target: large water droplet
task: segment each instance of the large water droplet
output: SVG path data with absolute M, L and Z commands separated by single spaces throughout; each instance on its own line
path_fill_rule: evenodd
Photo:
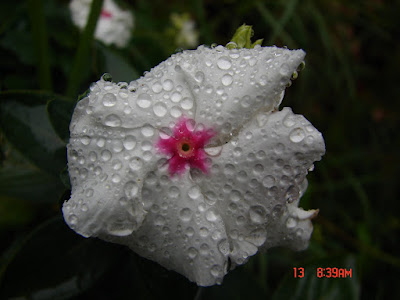
M 218 220 L 218 215 L 214 209 L 209 209 L 206 213 L 206 219 L 210 222 L 214 222 Z
M 267 214 L 265 208 L 259 205 L 254 206 L 250 207 L 249 213 L 250 219 L 253 223 L 258 224 L 263 224 L 267 222 Z
M 136 196 L 138 192 L 139 188 L 137 184 L 136 183 L 132 181 L 128 181 L 124 186 L 124 191 L 127 198 L 132 198 Z
M 107 230 L 109 234 L 116 236 L 126 236 L 132 233 L 135 227 L 136 227 L 136 223 L 132 223 L 127 221 L 115 221 L 117 222 L 109 223 L 107 226 Z
M 110 107 L 114 106 L 117 102 L 117 99 L 115 95 L 111 93 L 108 93 L 103 96 L 102 102 L 105 107 Z
M 164 90 L 166 91 L 170 91 L 172 90 L 174 85 L 172 81 L 173 80 L 168 79 L 164 81 L 162 85 Z
M 178 187 L 174 186 L 170 187 L 168 191 L 168 195 L 172 198 L 176 198 L 180 195 L 180 191 Z
M 105 117 L 104 123 L 106 126 L 113 127 L 119 127 L 122 123 L 121 119 L 116 115 L 115 114 L 111 114 Z
M 262 181 L 263 186 L 267 188 L 270 188 L 275 185 L 275 178 L 273 176 L 269 175 L 268 175 L 264 177 Z
M 188 255 L 190 259 L 192 259 L 196 258 L 197 254 L 198 256 L 198 252 L 195 248 L 191 247 L 188 250 Z
M 145 93 L 141 94 L 140 94 L 137 99 L 137 104 L 139 107 L 144 109 L 150 107 L 151 105 L 151 100 L 152 100 L 150 95 Z
M 222 77 L 221 81 L 224 86 L 228 86 L 232 84 L 233 80 L 233 78 L 230 74 L 226 74 Z
M 224 56 L 219 59 L 218 58 L 217 65 L 218 67 L 223 70 L 226 70 L 230 68 L 232 64 L 231 65 L 231 61 L 229 57 Z
M 286 222 L 286 227 L 289 228 L 294 228 L 297 224 L 297 220 L 295 218 L 291 217 L 289 217 Z
M 192 212 L 189 208 L 185 208 L 181 210 L 179 214 L 181 220 L 185 222 L 187 222 L 191 220 L 192 216 Z
M 188 97 L 185 97 L 181 103 L 181 107 L 186 110 L 190 110 L 189 109 L 193 108 L 193 104 L 194 104 L 192 99 Z
M 195 75 L 195 79 L 197 82 L 202 83 L 205 77 L 204 73 L 200 71 L 198 71 Z
M 109 161 L 112 157 L 112 155 L 110 151 L 108 150 L 103 150 L 101 153 L 101 157 L 103 161 Z
M 172 93 L 171 98 L 170 98 L 172 102 L 178 103 L 177 102 L 181 101 L 182 97 L 181 93 L 176 91 L 177 92 Z
M 160 93 L 162 90 L 162 86 L 160 82 L 158 81 L 154 83 L 151 88 L 152 88 L 153 92 L 156 93 Z
M 289 136 L 290 140 L 295 143 L 299 143 L 300 142 L 304 139 L 305 135 L 304 130 L 300 128 L 294 128 L 296 129 L 292 130 Z
M 126 150 L 131 150 L 135 148 L 136 144 L 136 138 L 134 136 L 130 135 L 129 135 L 125 137 L 123 141 L 123 146 L 124 146 Z
M 265 243 L 267 235 L 265 229 L 261 228 L 259 228 L 254 230 L 246 237 L 246 241 L 247 241 L 253 244 L 258 247 L 262 246 Z
M 167 108 L 165 104 L 161 102 L 157 102 L 153 107 L 153 110 L 156 116 L 161 117 L 165 116 L 167 112 Z
M 129 166 L 131 169 L 135 171 L 141 169 L 143 165 L 143 162 L 141 158 L 137 157 L 132 157 L 134 158 L 131 158 L 129 162 Z
M 188 190 L 188 196 L 192 199 L 194 200 L 200 197 L 201 193 L 200 189 L 198 187 L 194 186 L 192 187 Z

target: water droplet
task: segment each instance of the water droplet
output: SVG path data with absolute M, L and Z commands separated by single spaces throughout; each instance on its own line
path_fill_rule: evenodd
M 107 226 L 107 230 L 109 234 L 116 236 L 126 236 L 132 233 L 132 232 L 136 226 L 136 223 L 131 223 L 127 221 L 116 221 L 113 223 L 109 223 Z
M 128 181 L 124 186 L 124 191 L 127 198 L 132 198 L 136 196 L 138 192 L 139 188 L 137 184 L 136 183 L 132 181 Z
M 253 223 L 258 224 L 263 224 L 267 222 L 267 218 L 266 216 L 267 214 L 265 208 L 259 205 L 254 206 L 250 207 L 249 213 L 250 219 Z
M 221 81 L 224 86 L 228 86 L 232 84 L 233 80 L 233 78 L 230 74 L 226 74 L 222 77 Z
M 190 247 L 188 250 L 188 255 L 190 259 L 192 259 L 196 258 L 197 254 L 198 256 L 198 252 L 194 247 Z
M 160 93 L 162 90 L 162 86 L 160 82 L 158 81 L 154 83 L 151 88 L 152 88 L 153 92 L 156 93 Z
M 90 188 L 86 190 L 85 195 L 87 197 L 92 197 L 94 193 L 94 190 Z
M 139 107 L 144 109 L 150 107 L 151 105 L 151 101 L 152 99 L 150 95 L 146 93 L 143 93 L 139 95 L 137 99 L 137 104 Z
M 146 125 L 142 127 L 141 132 L 144 137 L 152 137 L 154 134 L 154 129 L 153 127 L 149 125 Z
M 215 277 L 219 277 L 220 275 L 220 266 L 216 265 L 214 265 L 211 269 L 211 275 Z
M 256 175 L 260 175 L 264 170 L 264 166 L 260 164 L 256 164 L 253 169 L 253 173 Z
M 298 199 L 300 195 L 300 191 L 298 187 L 293 185 L 289 187 L 285 195 L 286 200 L 288 203 L 292 203 Z
M 83 145 L 89 145 L 91 140 L 92 139 L 88 136 L 83 136 L 80 140 Z
M 117 127 L 121 126 L 122 122 L 120 118 L 116 115 L 115 114 L 111 114 L 105 117 L 104 123 L 106 126 L 113 127 Z
M 227 256 L 230 252 L 229 241 L 228 243 L 227 239 L 222 239 L 218 244 L 218 248 L 221 253 L 225 256 Z
M 209 209 L 206 214 L 206 219 L 210 222 L 214 222 L 218 220 L 218 215 L 215 211 L 214 209 Z
M 121 181 L 121 177 L 117 174 L 113 174 L 111 180 L 112 178 L 112 182 L 117 183 L 119 183 Z
M 264 177 L 262 181 L 263 186 L 267 188 L 272 188 L 270 187 L 274 186 L 275 182 L 275 178 L 273 176 L 269 175 L 268 175 Z
M 181 220 L 185 222 L 187 222 L 191 220 L 192 216 L 192 212 L 189 208 L 185 208 L 181 210 L 179 215 Z
M 173 94 L 172 92 L 171 98 L 170 98 L 172 102 L 178 103 L 177 102 L 181 101 L 182 97 L 181 93 L 179 92 L 174 92 Z
M 297 224 L 297 220 L 295 218 L 291 217 L 289 217 L 286 222 L 286 227 L 289 228 L 294 228 Z
M 117 102 L 117 99 L 115 95 L 111 93 L 108 93 L 103 96 L 102 102 L 105 107 L 110 107 L 114 106 Z
M 208 255 L 209 251 L 209 247 L 208 244 L 204 243 L 200 246 L 200 254 L 204 256 L 207 255 Z
M 89 160 L 93 162 L 95 162 L 97 160 L 97 156 L 96 152 L 92 151 L 89 153 Z
M 153 107 L 153 110 L 156 116 L 161 117 L 165 116 L 167 112 L 167 108 L 165 104 L 161 102 L 157 102 Z
M 172 90 L 174 85 L 172 81 L 173 80 L 168 79 L 164 81 L 162 85 L 164 90 L 166 91 L 170 91 Z
M 137 157 L 132 157 L 134 158 L 131 158 L 129 162 L 129 166 L 131 169 L 136 171 L 137 170 L 141 169 L 143 165 L 143 160 L 142 162 L 141 158 Z
M 209 230 L 205 227 L 201 227 L 199 231 L 200 236 L 203 237 L 203 238 L 208 236 L 209 232 Z
M 289 115 L 286 115 L 283 121 L 283 123 L 285 126 L 289 128 L 295 125 L 295 119 L 293 115 L 291 114 L 287 114 Z
M 222 150 L 222 146 L 219 146 L 215 147 L 210 147 L 204 148 L 204 150 L 209 156 L 214 157 L 215 157 L 221 154 Z
M 223 70 L 227 70 L 227 69 L 231 68 L 231 62 L 230 58 L 229 58 L 225 56 L 224 56 L 219 59 L 218 58 L 217 65 L 218 67 Z
M 131 150 L 135 148 L 136 144 L 136 138 L 134 136 L 130 135 L 129 135 L 125 137 L 123 141 L 123 146 L 124 146 L 126 150 Z
M 281 65 L 280 72 L 281 75 L 286 77 L 287 76 L 291 75 L 290 67 L 285 63 L 284 63 Z
M 274 150 L 276 154 L 279 154 L 283 152 L 285 148 L 284 144 L 280 143 L 279 143 L 274 146 Z
M 200 189 L 198 187 L 194 186 L 192 187 L 188 190 L 188 196 L 192 199 L 194 200 L 200 197 L 201 193 Z
M 204 80 L 205 76 L 203 72 L 199 71 L 195 74 L 195 80 L 200 83 L 202 83 Z
M 121 152 L 122 151 L 124 147 L 123 148 L 123 143 L 119 140 L 113 140 L 111 144 L 112 150 L 117 153 Z
M 103 161 L 109 161 L 112 157 L 112 155 L 110 151 L 108 150 L 103 150 L 101 153 L 101 157 Z
M 190 110 L 189 109 L 193 108 L 193 104 L 194 104 L 192 99 L 188 97 L 185 97 L 181 103 L 181 107 L 186 110 Z
M 300 142 L 304 139 L 305 135 L 303 129 L 299 128 L 294 128 L 296 129 L 292 130 L 289 136 L 290 140 L 295 143 L 299 143 Z
M 180 191 L 178 187 L 174 186 L 173 186 L 169 188 L 168 193 L 169 197 L 174 198 L 175 198 L 179 197 L 180 193 Z
M 70 214 L 72 215 L 69 215 L 68 220 L 70 225 L 73 226 L 77 225 L 78 221 L 78 217 L 74 214 Z
M 98 138 L 97 142 L 96 140 L 96 145 L 101 148 L 104 147 L 105 143 L 105 139 L 100 137 L 101 138 Z
M 230 200 L 234 202 L 238 202 L 242 198 L 240 192 L 236 190 L 232 190 L 230 194 Z
M 267 235 L 266 230 L 262 228 L 259 228 L 254 230 L 246 237 L 246 241 L 247 241 L 253 244 L 258 247 L 262 246 L 265 243 Z

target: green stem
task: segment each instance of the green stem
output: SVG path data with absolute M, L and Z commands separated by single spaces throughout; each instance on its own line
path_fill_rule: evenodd
M 50 69 L 49 55 L 48 38 L 45 20 L 43 4 L 42 0 L 28 0 L 27 3 L 28 12 L 30 19 L 35 50 L 37 58 L 37 68 L 39 80 L 39 85 L 41 89 L 48 90 L 52 90 L 51 74 Z
M 78 93 L 78 90 L 82 80 L 82 71 L 87 65 L 87 61 L 89 54 L 89 47 L 93 40 L 93 37 L 99 15 L 100 15 L 103 3 L 103 0 L 94 0 L 92 3 L 88 20 L 86 25 L 81 35 L 78 47 L 68 81 L 67 94 L 69 96 L 76 98 Z

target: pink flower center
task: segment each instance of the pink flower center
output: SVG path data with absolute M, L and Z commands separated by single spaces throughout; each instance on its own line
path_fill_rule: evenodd
M 204 147 L 209 140 L 216 134 L 213 129 L 189 130 L 187 126 L 189 120 L 185 118 L 181 118 L 176 124 L 173 129 L 173 135 L 167 138 L 160 138 L 157 142 L 156 146 L 160 152 L 169 156 L 168 164 L 168 169 L 171 176 L 176 175 L 174 174 L 182 175 L 187 168 L 187 167 L 199 169 L 205 173 L 208 173 L 208 167 L 206 161 L 207 156 L 204 150 Z
M 107 18 L 111 18 L 112 17 L 112 13 L 104 9 L 102 9 L 101 13 L 101 17 Z

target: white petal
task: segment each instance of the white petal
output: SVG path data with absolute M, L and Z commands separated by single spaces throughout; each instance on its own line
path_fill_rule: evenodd
M 219 138 L 224 142 L 230 139 L 232 133 L 236 132 L 260 110 L 267 111 L 272 111 L 278 107 L 282 100 L 284 91 L 290 80 L 292 74 L 304 59 L 305 54 L 303 50 L 291 50 L 274 47 L 257 47 L 253 49 L 236 49 L 230 50 L 221 46 L 212 49 L 201 46 L 194 51 L 185 51 L 179 55 L 180 59 L 177 63 L 187 78 L 187 82 L 196 99 L 196 110 L 195 121 L 205 124 L 214 124 L 220 134 Z
M 256 253 L 258 247 L 265 249 L 278 245 L 287 245 L 297 249 L 303 249 L 307 245 L 312 229 L 309 219 L 314 215 L 315 211 L 307 213 L 297 207 L 299 198 L 306 187 L 305 177 L 314 161 L 319 160 L 325 151 L 324 141 L 321 134 L 301 115 L 294 115 L 289 108 L 285 108 L 281 111 L 272 113 L 262 113 L 244 127 L 237 137 L 223 147 L 220 156 L 212 158 L 211 174 L 206 176 L 192 172 L 193 178 L 201 187 L 206 197 L 205 201 L 211 205 L 222 214 L 232 250 L 230 257 L 235 264 L 241 264 L 246 261 L 247 257 Z
M 71 199 L 63 204 L 64 217 L 69 226 L 77 232 L 84 236 L 96 236 L 103 232 L 115 235 L 127 235 L 138 228 L 146 214 L 145 207 L 142 201 L 141 190 L 144 178 L 149 171 L 155 169 L 158 163 L 165 164 L 165 159 L 159 156 L 154 148 L 154 144 L 158 136 L 158 131 L 148 125 L 135 129 L 105 126 L 101 121 L 88 114 L 90 103 L 90 97 L 79 102 L 74 112 L 70 127 L 71 137 L 68 146 L 68 166 L 72 188 Z
M 201 286 L 208 286 L 220 283 L 227 270 L 227 257 L 229 250 L 225 229 L 221 216 L 205 202 L 199 187 L 192 182 L 187 171 L 183 177 L 170 178 L 167 172 L 167 166 L 149 173 L 145 179 L 142 194 L 148 212 L 141 227 L 131 235 L 126 237 L 117 237 L 102 235 L 101 238 L 109 241 L 127 245 L 138 254 L 159 263 L 168 269 L 175 270 Z

